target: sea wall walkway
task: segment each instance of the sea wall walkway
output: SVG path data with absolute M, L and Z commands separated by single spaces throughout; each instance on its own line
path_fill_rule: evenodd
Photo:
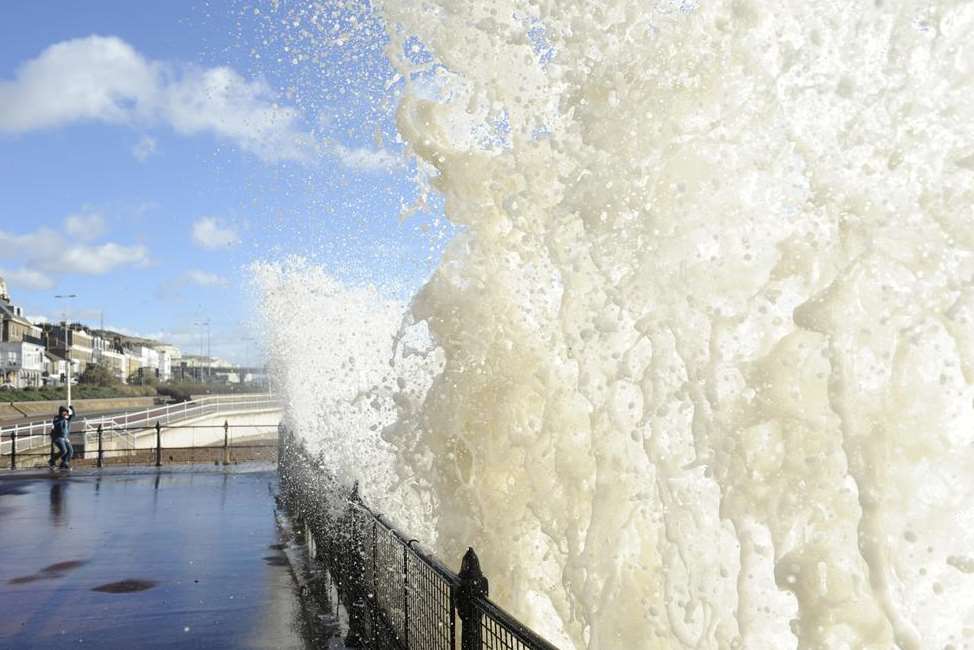
M 181 466 L 77 470 L 71 475 L 53 477 L 41 472 L 0 472 L 0 647 L 48 649 L 86 647 L 113 648 L 308 648 L 308 633 L 301 621 L 301 606 L 275 525 L 273 496 L 278 478 L 273 464 L 229 466 Z

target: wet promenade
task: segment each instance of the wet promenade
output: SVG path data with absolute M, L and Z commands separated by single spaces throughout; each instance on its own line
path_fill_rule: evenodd
M 273 494 L 277 478 L 271 465 L 224 468 L 212 466 L 78 470 L 70 476 L 55 478 L 36 472 L 0 473 L 0 648 L 305 648 L 299 601 L 275 526 Z

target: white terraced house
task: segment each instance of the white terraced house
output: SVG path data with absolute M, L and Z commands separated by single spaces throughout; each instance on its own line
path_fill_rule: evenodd
M 24 317 L 21 309 L 12 304 L 4 279 L 0 277 L 0 387 L 19 388 L 42 386 L 45 358 L 40 329 Z

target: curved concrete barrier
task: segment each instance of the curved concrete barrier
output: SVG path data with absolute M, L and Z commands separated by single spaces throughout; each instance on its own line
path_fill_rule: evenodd
M 223 443 L 225 434 L 224 424 L 228 424 L 227 431 L 230 445 L 245 438 L 276 436 L 283 410 L 279 408 L 259 411 L 231 412 L 208 415 L 171 424 L 161 429 L 160 434 L 162 447 L 167 448 L 214 446 Z M 156 431 L 150 428 L 133 436 L 133 447 L 137 449 L 151 449 L 156 447 Z

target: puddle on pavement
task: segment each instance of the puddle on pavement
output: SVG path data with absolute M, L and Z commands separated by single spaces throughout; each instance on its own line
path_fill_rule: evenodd
M 70 561 L 67 561 L 56 563 L 42 569 L 41 572 L 47 574 L 60 573 L 76 569 L 87 563 L 87 560 L 74 560 Z
M 67 572 L 79 568 L 88 562 L 88 560 L 71 560 L 52 564 L 42 569 L 33 575 L 21 576 L 8 580 L 7 584 L 12 585 L 20 585 L 27 584 L 42 580 L 51 580 L 62 577 Z
M 150 580 L 132 579 L 128 579 L 98 586 L 91 590 L 104 593 L 130 593 L 144 591 L 155 587 L 158 583 Z

